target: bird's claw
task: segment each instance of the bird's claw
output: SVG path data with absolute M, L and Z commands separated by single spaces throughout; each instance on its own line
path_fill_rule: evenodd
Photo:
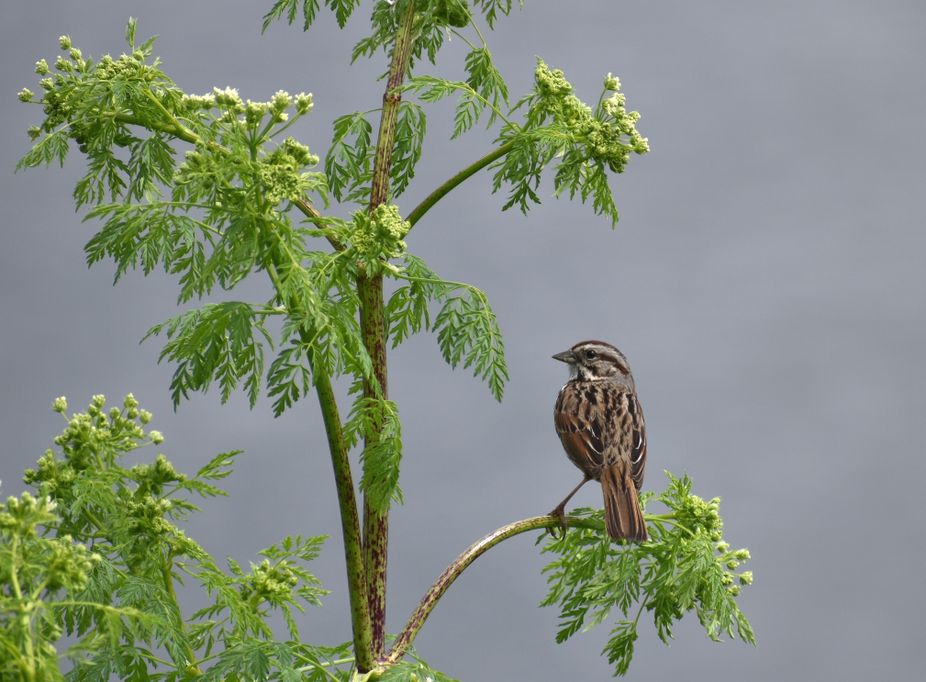
M 564 537 L 566 532 L 567 526 L 565 513 L 563 504 L 558 507 L 551 511 L 549 515 L 556 518 L 559 522 L 559 527 L 553 526 L 549 527 L 546 532 L 550 534 L 555 541 Z

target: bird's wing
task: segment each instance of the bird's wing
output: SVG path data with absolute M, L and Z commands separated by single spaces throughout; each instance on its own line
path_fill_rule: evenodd
M 566 400 L 561 402 L 554 414 L 555 427 L 567 454 L 574 464 L 590 477 L 598 479 L 603 459 L 604 445 L 602 439 L 603 423 L 573 401 Z
M 622 411 L 627 415 L 627 425 L 625 433 L 629 434 L 629 456 L 631 468 L 630 473 L 635 485 L 638 490 L 641 488 L 645 471 L 647 448 L 644 419 L 642 409 L 636 395 L 632 393 L 623 393 L 620 402 Z

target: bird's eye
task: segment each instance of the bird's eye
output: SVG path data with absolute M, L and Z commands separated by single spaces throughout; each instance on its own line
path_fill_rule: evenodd
M 586 353 L 586 358 L 589 360 L 594 360 L 598 355 L 596 351 L 592 350 L 587 350 Z

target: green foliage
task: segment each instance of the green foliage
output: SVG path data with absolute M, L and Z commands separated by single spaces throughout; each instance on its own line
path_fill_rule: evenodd
M 389 400 L 361 396 L 355 401 L 344 429 L 345 438 L 349 447 L 353 447 L 363 439 L 366 443 L 361 458 L 363 467 L 360 486 L 369 502 L 377 511 L 386 511 L 393 501 L 401 503 L 402 493 L 399 487 L 399 468 L 402 452 L 401 425 L 396 404 Z
M 356 203 L 363 203 L 364 199 L 369 197 L 369 186 L 372 178 L 373 158 L 373 148 L 371 142 L 372 126 L 366 118 L 366 113 L 355 112 L 338 118 L 334 122 L 334 135 L 325 160 L 325 170 L 331 191 L 338 201 L 350 201 Z
M 112 259 L 116 282 L 130 270 L 162 270 L 178 280 L 178 303 L 201 304 L 151 328 L 147 336 L 167 336 L 161 355 L 175 366 L 170 388 L 174 403 L 217 384 L 223 402 L 242 387 L 253 405 L 265 389 L 278 416 L 318 386 L 335 464 L 347 463 L 338 483 L 341 496 L 353 494 L 346 449 L 362 447 L 360 488 L 373 513 L 384 518 L 392 501 L 401 501 L 402 430 L 397 405 L 385 397 L 358 321 L 382 318 L 393 348 L 422 330 L 433 332 L 447 364 L 472 370 L 500 401 L 508 375 L 500 326 L 484 292 L 470 284 L 444 280 L 408 250 L 408 232 L 435 202 L 481 168 L 493 167 L 493 192 L 507 187 L 505 207 L 525 211 L 540 201 L 540 182 L 551 164 L 555 193 L 578 198 L 615 224 L 618 218 L 608 174 L 624 172 L 631 155 L 648 152 L 648 142 L 635 129 L 640 114 L 626 110 L 619 80 L 609 73 L 595 108 L 580 101 L 562 72 L 538 60 L 532 91 L 513 104 L 479 27 L 511 13 L 513 0 L 379 0 L 371 6 L 371 32 L 353 47 L 352 58 L 394 52 L 397 35 L 412 35 L 408 68 L 390 76 L 382 111 L 395 114 L 394 138 L 374 139 L 370 111 L 336 117 L 322 173 L 318 157 L 286 131 L 314 108 L 311 94 L 278 91 L 266 103 L 243 99 L 233 87 L 187 95 L 161 68 L 150 38 L 138 46 L 134 19 L 126 27 L 127 54 L 92 60 L 62 35 L 58 59 L 36 63 L 41 97 L 23 88 L 19 100 L 41 106 L 44 119 L 28 131 L 35 144 L 17 167 L 62 164 L 72 145 L 86 157 L 86 172 L 74 188 L 74 201 L 100 227 L 85 246 L 88 265 Z M 163 442 L 162 434 L 142 428 L 152 419 L 131 396 L 107 412 L 103 396 L 95 396 L 87 411 L 70 417 L 65 431 L 25 477 L 39 492 L 6 502 L 0 515 L 0 677 L 18 680 L 61 679 L 55 644 L 66 633 L 73 640 L 71 680 L 357 680 L 351 644 L 328 647 L 300 643 L 293 612 L 318 603 L 325 592 L 305 566 L 319 553 L 323 537 L 289 537 L 265 550 L 246 569 L 230 558 L 224 568 L 176 525 L 198 509 L 190 499 L 224 494 L 215 482 L 229 475 L 236 452 L 220 454 L 192 477 L 179 472 L 163 454 L 135 467 L 123 465 L 125 455 Z M 711 639 L 725 634 L 755 640 L 734 599 L 752 574 L 734 572 L 749 552 L 728 549 L 716 505 L 691 495 L 688 479 L 673 479 L 659 499 L 670 512 L 649 517 L 652 540 L 641 545 L 615 545 L 597 528 L 575 529 L 544 547 L 560 556 L 547 568 L 551 589 L 544 603 L 561 607 L 559 642 L 619 611 L 605 652 L 619 674 L 627 671 L 643 610 L 651 611 L 658 635 L 666 641 L 682 614 L 694 610 Z M 394 201 L 412 186 L 428 128 L 424 105 L 456 96 L 453 138 L 481 123 L 499 126 L 496 147 L 437 188 L 405 218 Z M 309 29 L 325 5 L 342 28 L 360 5 L 359 0 L 273 0 L 262 29 L 279 19 Z M 451 35 L 467 48 L 462 82 L 417 73 L 424 59 L 432 62 Z M 411 655 L 370 673 L 370 680 L 450 680 Z M 273 287 L 268 301 L 208 300 L 259 274 Z M 346 376 L 357 396 L 340 434 L 329 380 Z M 183 578 L 202 587 L 209 603 L 194 614 L 184 615 L 173 588 Z M 380 277 L 395 280 L 389 300 L 372 302 L 364 285 Z M 359 208 L 344 216 L 329 212 L 328 196 Z M 361 555 L 359 528 L 353 554 L 345 531 L 349 579 L 352 557 Z M 285 641 L 279 640 L 269 620 L 276 613 L 285 625 Z M 370 206 L 373 186 L 386 189 L 381 205 Z M 369 650 L 357 662 L 372 667 Z M 356 598 L 362 579 L 349 583 Z M 411 93 L 422 103 L 398 100 Z
M 560 612 L 560 628 L 556 636 L 557 642 L 563 642 L 580 630 L 599 624 L 616 611 L 620 614 L 604 651 L 618 676 L 626 673 L 632 657 L 641 614 L 645 610 L 651 612 L 658 635 L 666 644 L 672 636 L 673 627 L 687 612 L 694 611 L 709 638 L 718 642 L 723 634 L 755 644 L 753 629 L 735 602 L 742 588 L 752 582 L 752 572 L 735 570 L 750 557 L 746 549 L 732 550 L 723 538 L 718 498 L 707 501 L 691 493 L 691 482 L 687 476 L 678 479 L 666 472 L 669 482 L 667 489 L 655 498 L 670 510 L 662 515 L 646 515 L 652 539 L 643 544 L 615 544 L 603 531 L 584 528 L 570 529 L 561 537 L 548 540 L 542 551 L 559 555 L 543 571 L 548 574 L 549 591 L 541 605 L 558 605 Z M 602 519 L 601 510 L 580 509 L 573 513 L 582 518 Z
M 501 402 L 505 383 L 508 379 L 502 336 L 494 313 L 490 307 L 484 293 L 474 287 L 466 287 L 460 295 L 448 295 L 431 328 L 438 333 L 438 340 L 443 358 L 452 368 L 461 364 L 466 368 L 472 367 L 474 375 L 487 382 L 495 398 Z
M 391 168 L 391 192 L 393 196 L 399 196 L 404 192 L 413 178 L 415 166 L 421 157 L 422 147 L 426 133 L 426 117 L 423 109 L 417 104 L 410 102 L 401 102 L 396 125 L 396 135 L 395 148 Z
M 264 360 L 262 340 L 268 343 L 272 341 L 259 316 L 251 305 L 239 302 L 227 302 L 219 304 L 209 304 L 200 309 L 192 310 L 151 328 L 146 336 L 158 334 L 165 330 L 169 340 L 160 354 L 161 359 L 166 358 L 177 363 L 171 385 L 171 393 L 175 405 L 188 396 L 190 391 L 205 391 L 214 380 L 221 385 L 221 401 L 226 402 L 243 377 L 251 405 L 256 402 L 260 391 Z
M 425 681 L 436 682 L 457 682 L 456 680 L 432 668 L 422 660 L 415 657 L 415 659 L 402 661 L 388 668 L 379 679 L 379 682 L 421 682 Z
M 469 2 L 465 0 L 397 0 L 393 2 L 377 0 L 371 14 L 371 34 L 354 45 L 352 55 L 353 61 L 362 56 L 371 57 L 380 50 L 388 50 L 398 29 L 399 18 L 403 16 L 410 3 L 414 5 L 415 16 L 413 29 L 417 36 L 412 49 L 412 65 L 424 56 L 434 65 L 438 53 L 443 46 L 445 35 L 475 24 L 471 6 L 479 10 L 483 15 L 489 27 L 493 28 L 500 15 L 508 15 L 513 7 L 512 0 L 477 0 Z M 292 4 L 290 0 L 283 0 L 287 4 Z
M 273 5 L 263 19 L 262 32 L 266 30 L 274 21 L 285 17 L 287 23 L 293 24 L 300 7 L 304 19 L 303 30 L 308 31 L 315 19 L 319 10 L 319 0 L 275 0 Z M 353 12 L 360 5 L 360 0 L 325 0 L 325 5 L 334 13 L 339 26 L 343 28 Z
M 591 199 L 595 213 L 609 218 L 614 226 L 619 218 L 608 182 L 607 171 L 622 173 L 632 154 L 644 154 L 649 150 L 648 141 L 635 130 L 639 113 L 625 111 L 625 97 L 620 91 L 620 81 L 610 74 L 604 79 L 604 90 L 594 111 L 573 94 L 573 88 L 560 70 L 552 70 L 538 58 L 534 91 L 519 102 L 516 107 L 526 107 L 526 122 L 523 128 L 508 125 L 503 130 L 499 140 L 513 144 L 512 152 L 498 162 L 492 189 L 498 190 L 504 182 L 512 186 L 505 209 L 516 205 L 525 213 L 531 203 L 540 203 L 536 192 L 542 171 L 554 158 L 558 159 L 554 185 L 557 194 L 567 192 L 571 199 L 578 195 L 584 204 Z
M 67 679 L 178 680 L 194 672 L 212 679 L 227 679 L 234 673 L 245 679 L 285 679 L 292 671 L 309 673 L 309 679 L 322 679 L 332 658 L 343 658 L 344 647 L 329 649 L 301 644 L 292 610 L 302 611 L 305 604 L 319 606 L 326 592 L 305 565 L 319 554 L 324 537 L 288 537 L 259 553 L 263 559 L 246 572 L 231 559 L 228 572 L 221 570 L 207 552 L 176 525 L 198 509 L 190 496 L 209 497 L 226 494 L 213 483 L 229 476 L 236 452 L 218 454 L 192 477 L 179 472 L 162 453 L 147 463 L 126 467 L 122 460 L 130 453 L 164 442 L 161 433 L 143 428 L 152 418 L 130 394 L 120 407 L 106 408 L 104 396 L 95 396 L 86 411 L 67 417 L 66 428 L 55 440 L 58 452 L 49 449 L 23 479 L 37 490 L 9 500 L 0 510 L 0 647 L 3 652 L 2 678 L 14 680 L 62 680 L 55 644 L 66 633 L 75 641 L 68 654 L 75 663 Z M 193 615 L 184 616 L 173 588 L 185 578 L 194 580 L 209 595 L 210 604 Z M 274 611 L 283 615 L 289 640 L 277 643 L 269 619 Z M 68 403 L 59 397 L 54 410 L 65 414 Z
M 422 329 L 429 329 L 436 333 L 443 358 L 453 369 L 461 364 L 466 368 L 472 368 L 474 375 L 486 381 L 496 400 L 501 400 L 508 374 L 503 341 L 496 317 L 484 292 L 468 284 L 443 280 L 416 257 L 406 256 L 404 269 L 397 272 L 395 277 L 409 282 L 394 292 L 386 306 L 387 328 L 395 346 L 408 336 Z M 429 307 L 431 300 L 442 304 L 432 323 Z

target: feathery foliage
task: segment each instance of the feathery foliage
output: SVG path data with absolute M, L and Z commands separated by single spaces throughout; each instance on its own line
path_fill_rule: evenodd
M 116 283 L 130 271 L 163 271 L 178 281 L 178 304 L 196 304 L 148 330 L 165 341 L 160 357 L 174 366 L 170 388 L 174 405 L 217 384 L 222 403 L 243 388 L 252 406 L 266 393 L 277 417 L 314 390 L 318 395 L 334 470 L 343 533 L 354 641 L 330 647 L 300 642 L 294 613 L 319 602 L 325 591 L 305 566 L 319 553 L 323 537 L 286 537 L 245 568 L 231 558 L 221 566 L 177 525 L 198 508 L 191 498 L 225 494 L 215 483 L 229 475 L 236 452 L 220 454 L 193 476 L 182 475 L 164 455 L 128 468 L 123 456 L 162 442 L 160 433 L 142 428 L 151 418 L 131 396 L 107 412 L 101 395 L 75 416 L 26 478 L 38 493 L 8 500 L 0 514 L 0 677 L 19 680 L 62 679 L 55 646 L 64 633 L 72 638 L 70 680 L 82 680 L 449 680 L 406 647 L 392 657 L 372 637 L 375 603 L 385 612 L 385 563 L 389 506 L 401 500 L 402 427 L 397 404 L 387 396 L 385 353 L 419 332 L 433 332 L 446 363 L 472 371 L 499 401 L 509 378 L 499 323 L 484 292 L 471 284 L 443 279 L 409 249 L 410 230 L 435 203 L 480 169 L 492 168 L 492 191 L 506 190 L 505 208 L 527 211 L 541 200 L 543 175 L 551 166 L 554 194 L 577 198 L 613 224 L 619 219 L 609 180 L 649 148 L 616 78 L 608 73 L 594 108 L 580 101 L 564 74 L 538 59 L 532 89 L 514 102 L 482 33 L 514 9 L 514 0 L 376 0 L 370 10 L 370 32 L 353 47 L 352 58 L 389 57 L 388 90 L 371 99 L 374 108 L 338 116 L 324 161 L 288 132 L 314 109 L 312 94 L 277 91 L 267 102 L 251 101 L 227 86 L 204 94 L 186 94 L 161 67 L 152 38 L 138 44 L 134 18 L 126 26 L 127 53 L 92 59 L 62 35 L 57 59 L 36 63 L 41 97 L 24 88 L 18 98 L 41 107 L 43 119 L 28 131 L 34 143 L 17 168 L 62 164 L 73 147 L 86 159 L 86 171 L 74 188 L 74 200 L 97 229 L 84 248 L 89 266 L 112 260 Z M 754 641 L 734 597 L 751 575 L 732 572 L 749 554 L 731 551 L 721 539 L 716 504 L 692 496 L 688 479 L 673 480 L 660 498 L 670 512 L 648 517 L 653 541 L 637 546 L 614 546 L 599 527 L 573 530 L 544 548 L 560 556 L 547 568 L 552 586 L 544 603 L 561 605 L 560 641 L 617 610 L 620 614 L 605 652 L 619 675 L 629 666 L 641 610 L 652 611 L 658 635 L 667 641 L 678 618 L 694 609 L 711 639 L 725 633 Z M 496 130 L 495 147 L 432 191 L 405 216 L 397 204 L 417 178 L 428 127 L 427 106 L 450 97 L 457 98 L 451 136 L 457 139 L 481 123 Z M 343 28 L 360 6 L 359 0 L 273 0 L 263 19 L 264 32 L 277 20 L 309 29 L 324 10 Z M 464 45 L 463 80 L 449 81 L 426 72 L 452 36 Z M 185 615 L 173 586 L 184 579 L 202 587 L 208 605 Z M 250 278 L 260 278 L 272 292 L 264 301 L 237 301 L 228 293 Z M 352 387 L 353 404 L 343 424 L 331 382 L 340 379 Z M 360 448 L 363 534 L 348 452 Z M 283 619 L 282 640 L 270 622 L 275 613 Z
M 667 489 L 654 498 L 670 510 L 664 515 L 646 514 L 651 540 L 641 544 L 616 544 L 599 530 L 576 528 L 546 542 L 542 552 L 560 555 L 544 569 L 550 589 L 541 606 L 558 605 L 560 612 L 560 628 L 555 638 L 560 643 L 578 632 L 603 622 L 615 611 L 620 614 L 603 652 L 620 676 L 627 672 L 633 654 L 640 618 L 644 610 L 651 612 L 658 635 L 666 644 L 672 636 L 672 626 L 688 612 L 695 612 L 708 637 L 717 642 L 723 634 L 755 645 L 754 632 L 737 605 L 736 598 L 744 585 L 752 584 L 752 572 L 735 570 L 751 557 L 746 549 L 732 550 L 724 538 L 718 498 L 707 501 L 691 493 L 691 481 L 687 476 L 677 478 L 666 472 L 669 482 Z M 602 510 L 578 509 L 572 514 L 582 518 L 602 519 Z
M 105 680 L 112 676 L 130 680 L 178 680 L 192 673 L 226 679 L 229 672 L 269 671 L 308 665 L 321 668 L 328 652 L 301 644 L 293 614 L 308 605 L 319 606 L 326 592 L 306 566 L 318 555 L 325 537 L 288 537 L 259 553 L 263 559 L 246 571 L 230 558 L 228 571 L 220 569 L 212 557 L 177 525 L 199 509 L 191 497 L 208 498 L 226 494 L 215 483 L 229 476 L 236 452 L 218 454 L 191 477 L 178 471 L 163 453 L 145 463 L 126 466 L 127 455 L 162 444 L 165 438 L 157 431 L 144 429 L 153 417 L 129 394 L 120 406 L 107 409 L 104 396 L 95 395 L 85 411 L 68 416 L 65 398 L 55 400 L 55 410 L 65 416 L 66 428 L 23 479 L 37 491 L 9 499 L 0 514 L 0 632 L 4 679 L 36 679 Z M 173 586 L 186 578 L 200 584 L 211 600 L 210 605 L 193 614 L 184 614 Z M 74 667 L 63 677 L 54 643 L 66 633 L 74 642 L 68 653 Z M 283 615 L 289 640 L 278 644 L 270 619 L 274 611 Z M 269 674 L 254 679 L 277 679 Z

